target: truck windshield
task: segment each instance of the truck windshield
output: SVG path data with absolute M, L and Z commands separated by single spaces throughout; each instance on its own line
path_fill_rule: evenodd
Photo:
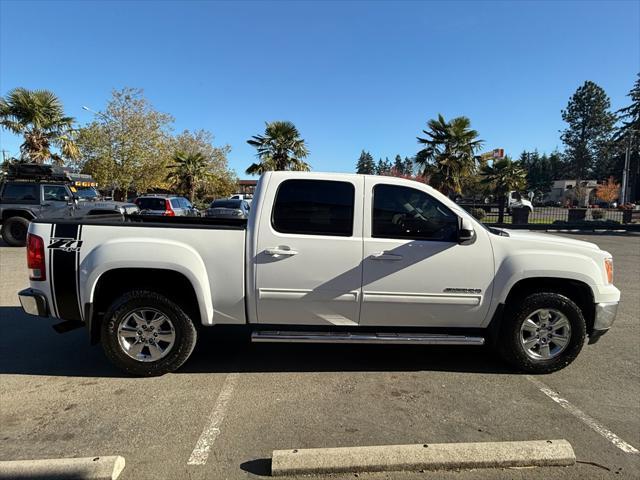
M 96 189 L 93 187 L 79 187 L 81 188 L 76 187 L 76 194 L 80 199 L 91 200 L 96 199 L 100 196 Z

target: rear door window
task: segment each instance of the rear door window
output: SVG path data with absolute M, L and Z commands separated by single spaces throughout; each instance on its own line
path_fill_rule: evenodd
M 277 192 L 272 214 L 272 225 L 275 230 L 282 233 L 312 235 L 349 236 L 353 235 L 354 205 L 355 188 L 353 184 L 347 182 L 320 180 L 288 180 L 281 183 Z
M 179 209 L 184 208 L 182 203 L 179 198 L 175 198 L 171 199 L 171 205 L 173 209 Z
M 9 184 L 5 185 L 2 194 L 2 201 L 5 203 L 15 203 L 36 204 L 40 204 L 39 188 L 39 184 Z

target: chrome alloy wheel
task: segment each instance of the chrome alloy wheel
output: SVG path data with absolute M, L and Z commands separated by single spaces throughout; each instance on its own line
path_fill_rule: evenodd
M 560 311 L 553 309 L 538 309 L 528 316 L 521 326 L 520 333 L 520 341 L 527 355 L 534 360 L 547 360 L 555 358 L 563 352 L 569 343 L 571 335 L 571 326 L 567 317 Z
M 151 362 L 156 361 L 166 356 L 174 345 L 176 338 L 175 329 L 170 319 L 160 311 L 148 308 L 140 308 L 126 314 L 118 327 L 118 340 L 123 352 L 136 361 L 145 362 Z

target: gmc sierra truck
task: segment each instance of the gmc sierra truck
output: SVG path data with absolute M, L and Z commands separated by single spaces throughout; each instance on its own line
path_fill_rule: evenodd
M 414 345 L 492 345 L 521 372 L 548 373 L 564 367 L 576 358 L 588 336 L 592 344 L 613 325 L 621 292 L 613 285 L 612 256 L 594 244 L 552 235 L 487 228 L 448 198 L 425 184 L 393 177 L 327 173 L 269 172 L 260 178 L 248 220 L 140 216 L 54 220 L 36 219 L 30 224 L 27 250 L 31 287 L 18 293 L 23 309 L 29 314 L 62 319 L 58 331 L 85 325 L 92 343 L 101 343 L 108 358 L 117 366 L 133 375 L 157 375 L 176 370 L 191 356 L 201 327 L 235 324 L 249 330 L 252 341 L 409 344 Z

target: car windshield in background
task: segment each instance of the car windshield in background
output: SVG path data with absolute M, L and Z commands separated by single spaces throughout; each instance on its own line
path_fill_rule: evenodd
M 217 200 L 213 201 L 210 207 L 211 208 L 228 208 L 237 209 L 241 208 L 242 200 L 228 199 L 224 200 Z
M 76 192 L 75 192 L 78 197 L 82 199 L 94 199 L 99 197 L 99 194 L 94 187 L 78 188 L 76 186 Z
M 135 203 L 141 210 L 166 210 L 166 204 L 165 199 L 161 198 L 138 198 Z

